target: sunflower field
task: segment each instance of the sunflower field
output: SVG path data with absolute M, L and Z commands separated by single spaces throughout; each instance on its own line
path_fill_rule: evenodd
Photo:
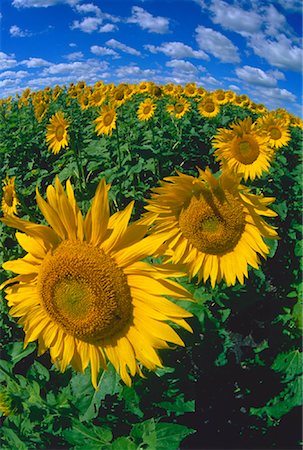
M 152 82 L 109 84 L 99 81 L 92 87 L 82 81 L 35 92 L 25 89 L 21 95 L 0 100 L 0 177 L 2 181 L 0 231 L 1 347 L 0 384 L 1 449 L 141 450 L 210 449 L 301 449 L 302 363 L 302 253 L 301 188 L 302 120 L 283 109 L 270 111 L 245 95 L 223 90 L 208 91 L 194 83 L 158 85 Z

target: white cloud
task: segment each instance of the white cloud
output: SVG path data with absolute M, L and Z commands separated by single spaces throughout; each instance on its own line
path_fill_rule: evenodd
M 143 46 L 152 53 L 156 53 L 160 52 L 171 58 L 177 59 L 182 58 L 193 58 L 204 59 L 208 60 L 209 58 L 207 54 L 201 50 L 194 50 L 189 46 L 181 42 L 163 42 L 160 46 L 148 45 Z
M 28 68 L 32 68 L 43 67 L 51 65 L 51 63 L 41 58 L 30 57 L 28 60 L 24 60 L 19 63 L 28 67 Z
M 98 31 L 101 33 L 110 32 L 118 30 L 118 27 L 115 25 L 111 23 L 108 23 L 100 27 Z
M 68 60 L 69 61 L 74 61 L 78 59 L 82 59 L 84 56 L 82 52 L 80 51 L 78 52 L 73 52 L 69 54 L 65 55 L 64 54 L 64 58 Z
M 14 77 L 15 78 L 23 78 L 29 75 L 30 74 L 26 71 L 16 71 L 18 72 L 12 71 L 7 71 L 0 73 L 0 78 Z
M 72 6 L 79 2 L 79 0 L 13 0 L 12 5 L 17 8 L 22 8 L 41 7 L 45 7 L 54 6 L 58 4 L 67 4 L 71 6 Z
M 127 66 L 123 66 L 119 67 L 116 71 L 116 75 L 118 78 L 122 78 L 125 82 L 131 82 L 149 79 L 155 74 L 155 71 L 151 69 L 142 69 L 139 67 L 135 65 L 131 65 Z
M 210 75 L 206 75 L 206 76 L 201 78 L 202 83 L 204 87 L 206 87 L 210 85 L 211 87 L 215 86 L 219 86 L 223 83 L 212 76 Z
M 81 21 L 75 20 L 72 24 L 70 28 L 73 30 L 75 29 L 79 29 L 84 32 L 87 33 L 91 33 L 97 30 L 102 23 L 103 19 L 99 17 L 86 17 Z
M 117 40 L 113 39 L 109 39 L 111 40 L 106 41 L 106 45 L 107 45 L 113 48 L 118 49 L 126 53 L 136 56 L 140 56 L 141 54 L 139 51 L 122 43 Z
M 9 30 L 10 35 L 13 37 L 26 37 L 31 35 L 31 33 L 26 30 L 24 30 L 20 29 L 17 25 L 12 25 Z
M 286 19 L 273 5 L 270 5 L 265 8 L 264 9 L 263 15 L 264 19 L 264 26 L 265 30 L 264 31 L 267 35 L 272 36 L 276 36 L 277 33 L 287 29 L 289 28 Z
M 10 55 L 0 51 L 0 66 L 1 70 L 5 70 L 9 68 L 15 67 L 17 64 L 17 62 L 14 54 Z
M 302 13 L 302 4 L 301 0 L 277 0 L 278 3 L 284 10 L 292 12 L 297 12 Z
M 91 54 L 92 53 L 98 56 L 112 56 L 115 58 L 120 58 L 120 56 L 117 52 L 112 49 L 100 46 L 94 45 L 90 47 Z
M 233 90 L 234 91 L 240 91 L 241 90 L 238 86 L 231 84 L 230 86 L 229 84 L 229 89 Z
M 65 63 L 53 64 L 47 68 L 44 69 L 42 75 L 45 76 L 63 74 L 67 73 L 76 77 L 83 76 L 87 76 L 90 72 L 91 74 L 106 70 L 108 67 L 108 63 L 104 61 L 87 60 L 82 62 L 78 61 L 73 62 L 69 63 Z
M 197 42 L 200 48 L 213 55 L 223 62 L 238 63 L 240 60 L 237 47 L 225 36 L 219 32 L 209 28 L 199 25 L 195 30 L 197 34 L 196 37 Z
M 76 11 L 79 13 L 87 14 L 92 13 L 96 15 L 96 16 L 100 16 L 101 15 L 101 11 L 99 7 L 91 3 L 87 3 L 89 4 L 76 5 Z
M 275 40 L 265 38 L 264 35 L 259 34 L 251 37 L 248 44 L 253 50 L 255 54 L 265 59 L 270 64 L 276 67 L 283 69 L 297 71 L 302 71 L 303 49 L 293 44 L 291 40 L 283 34 L 278 35 Z
M 152 32 L 162 34 L 169 32 L 169 19 L 164 17 L 158 16 L 154 16 L 142 8 L 137 6 L 132 6 L 132 16 L 126 20 L 129 23 L 134 23 L 140 26 L 143 30 L 147 30 L 148 32 Z
M 253 85 L 268 87 L 275 87 L 277 84 L 277 79 L 271 74 L 265 72 L 259 68 L 249 66 L 245 65 L 244 67 L 240 68 L 236 68 L 235 71 L 239 79 Z
M 253 10 L 242 9 L 239 5 L 235 6 L 225 2 L 221 0 L 214 0 L 209 8 L 211 12 L 211 17 L 212 21 L 216 24 L 220 24 L 224 28 L 233 31 L 245 36 L 259 31 L 262 23 L 262 17 Z
M 174 71 L 179 72 L 193 73 L 197 72 L 197 68 L 191 63 L 190 62 L 178 59 L 173 59 L 175 60 L 168 61 L 165 65 L 168 67 L 173 69 Z

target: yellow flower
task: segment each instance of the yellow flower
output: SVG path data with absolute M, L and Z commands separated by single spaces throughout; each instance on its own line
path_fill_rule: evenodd
M 189 111 L 190 107 L 190 103 L 185 99 L 181 97 L 177 99 L 175 100 L 177 100 L 175 104 L 168 104 L 166 108 L 167 111 L 176 118 L 179 119 L 181 118 Z
M 215 91 L 214 90 L 213 95 L 216 101 L 220 104 L 225 104 L 229 102 L 227 101 L 230 101 L 228 96 L 224 90 L 220 89 L 219 89 Z
M 176 176 L 166 178 L 161 183 L 161 187 L 153 189 L 153 194 L 146 209 L 152 214 L 157 214 L 154 227 L 154 233 L 166 234 L 166 243 L 168 247 L 166 254 L 171 262 L 187 264 L 189 276 L 193 277 L 198 274 L 198 281 L 210 279 L 212 286 L 224 279 L 228 285 L 234 285 L 237 278 L 242 285 L 248 274 L 248 265 L 258 268 L 260 262 L 258 253 L 264 258 L 269 252 L 269 247 L 264 243 L 263 238 L 277 238 L 277 232 L 262 219 L 262 215 L 271 217 L 277 215 L 266 207 L 275 199 L 250 194 L 248 189 L 239 184 L 239 178 L 226 171 L 219 178 L 215 178 L 208 169 L 204 171 L 199 169 L 199 179 L 180 173 Z
M 44 101 L 39 101 L 41 102 L 35 102 L 34 105 L 34 110 L 35 116 L 38 122 L 41 122 L 48 109 L 48 103 Z
M 104 134 L 112 136 L 112 130 L 116 128 L 116 119 L 117 117 L 115 109 L 112 106 L 108 105 L 104 105 L 101 109 L 101 113 L 99 117 L 95 119 L 97 135 Z
M 17 205 L 20 204 L 19 200 L 18 200 L 15 188 L 15 177 L 10 178 L 7 176 L 5 180 L 3 180 L 4 185 L 2 189 L 3 189 L 3 195 L 1 204 L 2 206 L 2 210 L 4 215 L 12 215 L 17 214 Z
M 141 103 L 140 104 L 137 113 L 138 119 L 141 121 L 148 121 L 154 115 L 156 107 L 155 103 L 149 98 L 148 98 Z
M 269 139 L 269 143 L 271 147 L 278 149 L 279 148 L 287 145 L 291 138 L 288 126 L 283 119 L 278 117 L 275 113 L 270 113 L 264 115 L 260 117 L 256 120 L 255 125 L 260 131 L 266 133 Z
M 244 180 L 250 179 L 253 180 L 257 177 L 260 177 L 264 171 L 268 171 L 273 157 L 273 152 L 269 145 L 268 137 L 252 126 L 252 119 L 249 117 L 237 123 L 233 123 L 230 129 L 220 128 L 214 137 L 213 144 L 216 150 L 214 154 L 217 160 L 220 161 L 221 166 L 226 164 L 228 168 L 238 174 L 243 176 Z
M 1 221 L 21 231 L 16 233 L 16 238 L 27 254 L 22 258 L 4 263 L 3 268 L 19 275 L 3 283 L 11 315 L 17 317 L 25 332 L 25 347 L 30 342 L 38 340 L 39 355 L 49 349 L 52 360 L 63 373 L 69 364 L 76 370 L 82 372 L 90 363 L 92 383 L 96 389 L 99 370 L 107 368 L 107 359 L 111 362 L 126 384 L 131 385 L 131 376 L 142 375 L 141 364 L 151 371 L 163 366 L 156 349 L 169 348 L 167 341 L 180 346 L 184 343 L 166 320 L 191 331 L 190 325 L 183 319 L 192 315 L 165 298 L 164 295 L 177 299 L 191 299 L 190 294 L 177 283 L 168 278 L 185 275 L 177 265 L 151 265 L 140 260 L 155 253 L 163 243 L 163 236 L 145 235 L 154 218 L 142 219 L 129 225 L 134 202 L 130 203 L 125 209 L 110 216 L 108 193 L 110 187 L 103 178 L 98 186 L 91 206 L 85 218 L 78 207 L 70 181 L 66 182 L 66 193 L 57 176 L 54 186 L 47 187 L 47 202 L 37 193 L 37 204 L 50 226 L 32 223 L 9 215 Z
M 14 415 L 15 410 L 14 409 L 12 405 L 12 399 L 10 394 L 7 390 L 3 390 L 3 386 L 0 392 L 0 413 L 4 416 L 9 416 Z
M 206 117 L 211 118 L 217 116 L 217 115 L 220 111 L 220 107 L 218 103 L 214 98 L 212 95 L 205 95 L 202 99 L 197 105 L 198 111 L 203 117 Z
M 48 149 L 55 154 L 59 153 L 60 149 L 68 146 L 68 137 L 67 128 L 69 127 L 69 123 L 64 117 L 64 113 L 59 111 L 50 118 L 49 124 L 47 128 L 46 142 L 48 143 Z
M 197 95 L 197 87 L 195 83 L 187 83 L 185 86 L 183 91 L 184 95 L 188 96 L 189 97 L 193 97 Z

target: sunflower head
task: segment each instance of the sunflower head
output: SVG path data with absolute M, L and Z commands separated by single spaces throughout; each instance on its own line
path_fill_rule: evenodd
M 277 149 L 287 145 L 291 138 L 288 126 L 283 119 L 278 117 L 275 113 L 270 113 L 262 116 L 257 119 L 256 123 L 256 127 L 267 136 L 269 141 L 269 145 L 273 148 Z
M 171 115 L 177 119 L 181 119 L 189 110 L 190 108 L 190 104 L 185 98 L 181 97 L 177 97 L 175 102 L 176 103 L 167 105 L 166 109 Z
M 17 215 L 17 205 L 20 204 L 20 203 L 17 196 L 15 188 L 15 177 L 9 178 L 8 175 L 4 181 L 3 179 L 3 195 L 1 203 L 3 215 Z
M 212 95 L 205 95 L 202 100 L 198 103 L 197 107 L 199 112 L 201 116 L 211 118 L 217 116 L 220 111 L 220 107 L 217 101 L 216 101 Z
M 152 118 L 155 112 L 156 106 L 156 104 L 149 98 L 148 98 L 142 102 L 139 106 L 137 113 L 138 119 L 141 121 L 147 121 Z
M 77 204 L 71 183 L 67 181 L 66 192 L 57 177 L 54 185 L 47 188 L 47 202 L 37 193 L 37 203 L 49 226 L 36 224 L 10 216 L 1 219 L 4 223 L 21 231 L 15 234 L 19 243 L 27 253 L 23 258 L 4 263 L 3 268 L 15 272 L 18 276 L 3 283 L 0 288 L 5 288 L 11 316 L 18 317 L 25 333 L 25 345 L 38 339 L 39 355 L 49 349 L 52 361 L 63 371 L 69 364 L 82 373 L 90 363 L 93 386 L 97 389 L 97 379 L 100 369 L 106 369 L 109 359 L 126 384 L 131 385 L 131 376 L 142 375 L 141 366 L 153 371 L 162 365 L 157 349 L 168 348 L 168 342 L 184 345 L 179 336 L 167 322 L 174 323 L 190 331 L 190 327 L 184 319 L 192 315 L 164 297 L 169 296 L 176 299 L 191 299 L 190 293 L 169 278 L 185 275 L 180 266 L 151 265 L 141 260 L 156 253 L 163 244 L 165 236 L 145 236 L 154 218 L 150 217 L 129 224 L 133 206 L 133 201 L 123 210 L 110 216 L 108 193 L 110 187 L 103 178 L 99 184 L 91 206 L 84 218 Z
M 116 111 L 114 107 L 110 105 L 105 105 L 101 107 L 101 112 L 100 116 L 96 119 L 95 120 L 96 127 L 95 129 L 97 133 L 97 135 L 105 134 L 106 135 L 112 135 L 112 131 L 116 128 L 116 122 L 117 116 Z
M 60 110 L 50 118 L 49 124 L 47 128 L 46 142 L 48 143 L 48 149 L 55 154 L 59 153 L 60 149 L 68 146 L 68 139 L 69 141 L 67 130 L 69 126 L 69 122 L 64 118 L 64 114 Z
M 220 128 L 213 139 L 213 145 L 215 148 L 215 157 L 220 163 L 222 167 L 225 165 L 237 174 L 241 174 L 245 180 L 250 179 L 252 180 L 262 175 L 262 173 L 268 171 L 273 157 L 273 152 L 269 145 L 269 138 L 252 125 L 252 120 L 250 117 L 241 121 L 231 124 L 230 129 L 226 129 Z
M 155 189 L 146 209 L 153 214 L 157 214 L 154 227 L 154 233 L 166 233 L 166 242 L 168 247 L 166 253 L 169 262 L 187 264 L 189 277 L 198 276 L 198 281 L 210 278 L 212 287 L 223 278 L 228 285 L 235 284 L 237 279 L 243 284 L 247 271 L 248 265 L 258 268 L 259 262 L 258 252 L 264 258 L 269 252 L 269 247 L 264 243 L 263 238 L 277 238 L 276 231 L 262 219 L 261 215 L 272 216 L 277 215 L 266 207 L 274 199 L 268 199 L 250 194 L 248 190 L 239 184 L 240 178 L 227 170 L 216 178 L 208 169 L 204 171 L 200 170 L 198 178 L 179 173 L 178 176 L 165 178 L 160 187 Z

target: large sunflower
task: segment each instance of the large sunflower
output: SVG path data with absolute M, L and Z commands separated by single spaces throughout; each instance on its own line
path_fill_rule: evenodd
M 155 112 L 156 106 L 156 104 L 149 98 L 147 98 L 147 99 L 140 103 L 137 113 L 138 119 L 141 121 L 147 121 L 151 118 L 152 118 Z
M 273 151 L 269 145 L 268 137 L 258 129 L 253 127 L 252 120 L 250 117 L 237 123 L 233 123 L 229 129 L 220 128 L 214 137 L 213 141 L 213 145 L 216 149 L 215 154 L 216 159 L 223 165 L 226 164 L 228 168 L 232 170 L 237 174 L 242 174 L 244 180 L 250 179 L 253 180 L 257 177 L 260 177 L 264 171 L 268 171 L 273 157 Z
M 278 117 L 275 113 L 271 113 L 263 115 L 256 120 L 256 126 L 260 131 L 265 133 L 268 137 L 270 146 L 277 149 L 286 145 L 287 145 L 291 138 L 288 125 L 283 119 Z
M 69 126 L 69 122 L 64 118 L 64 114 L 60 111 L 51 117 L 49 125 L 48 124 L 47 129 L 46 142 L 47 140 L 49 150 L 56 154 L 62 149 L 60 148 L 65 148 L 68 144 L 68 136 L 67 129 Z
M 161 183 L 161 187 L 152 189 L 154 192 L 146 207 L 150 214 L 157 214 L 154 227 L 154 233 L 166 233 L 166 240 L 168 261 L 187 264 L 189 276 L 193 277 L 198 273 L 198 281 L 210 279 L 212 287 L 223 278 L 228 285 L 234 285 L 237 278 L 242 285 L 248 275 L 248 265 L 258 268 L 260 262 L 258 254 L 265 258 L 269 252 L 269 248 L 262 238 L 277 238 L 277 232 L 262 219 L 262 215 L 271 217 L 278 215 L 266 207 L 275 199 L 250 194 L 248 189 L 239 184 L 239 178 L 228 171 L 224 172 L 219 178 L 215 178 L 208 169 L 204 171 L 199 169 L 199 178 L 180 173 L 176 176 L 166 178 Z
M 103 134 L 112 136 L 112 130 L 116 128 L 116 120 L 117 116 L 116 111 L 112 106 L 108 105 L 104 105 L 101 109 L 101 113 L 99 117 L 95 119 L 97 135 Z
M 1 203 L 2 209 L 4 215 L 8 215 L 17 214 L 17 205 L 20 204 L 20 203 L 17 196 L 15 188 L 15 177 L 10 178 L 7 176 L 5 180 L 3 180 L 4 185 L 2 189 L 3 189 L 3 195 Z
M 90 209 L 84 219 L 78 207 L 70 181 L 66 183 L 66 193 L 57 177 L 54 186 L 47 187 L 47 201 L 43 200 L 37 190 L 37 203 L 50 226 L 41 225 L 9 216 L 1 220 L 6 224 L 22 231 L 16 233 L 16 238 L 27 254 L 22 258 L 4 263 L 2 268 L 15 272 L 17 276 L 3 283 L 11 315 L 18 318 L 25 331 L 25 346 L 30 342 L 38 340 L 40 355 L 49 348 L 52 360 L 63 372 L 70 363 L 77 371 L 84 371 L 90 362 L 93 387 L 97 388 L 97 377 L 101 368 L 106 368 L 109 359 L 126 384 L 131 385 L 131 377 L 138 373 L 142 375 L 141 364 L 151 371 L 162 365 L 156 349 L 169 348 L 167 342 L 184 345 L 179 336 L 166 322 L 168 320 L 190 331 L 190 327 L 183 319 L 192 315 L 162 296 L 169 296 L 176 299 L 190 299 L 190 294 L 175 282 L 167 278 L 184 275 L 179 266 L 170 265 L 150 265 L 139 260 L 155 253 L 162 244 L 164 237 L 160 235 L 144 237 L 153 218 L 142 219 L 128 226 L 133 207 L 133 201 L 122 211 L 110 216 L 108 197 L 109 186 L 101 179 Z

